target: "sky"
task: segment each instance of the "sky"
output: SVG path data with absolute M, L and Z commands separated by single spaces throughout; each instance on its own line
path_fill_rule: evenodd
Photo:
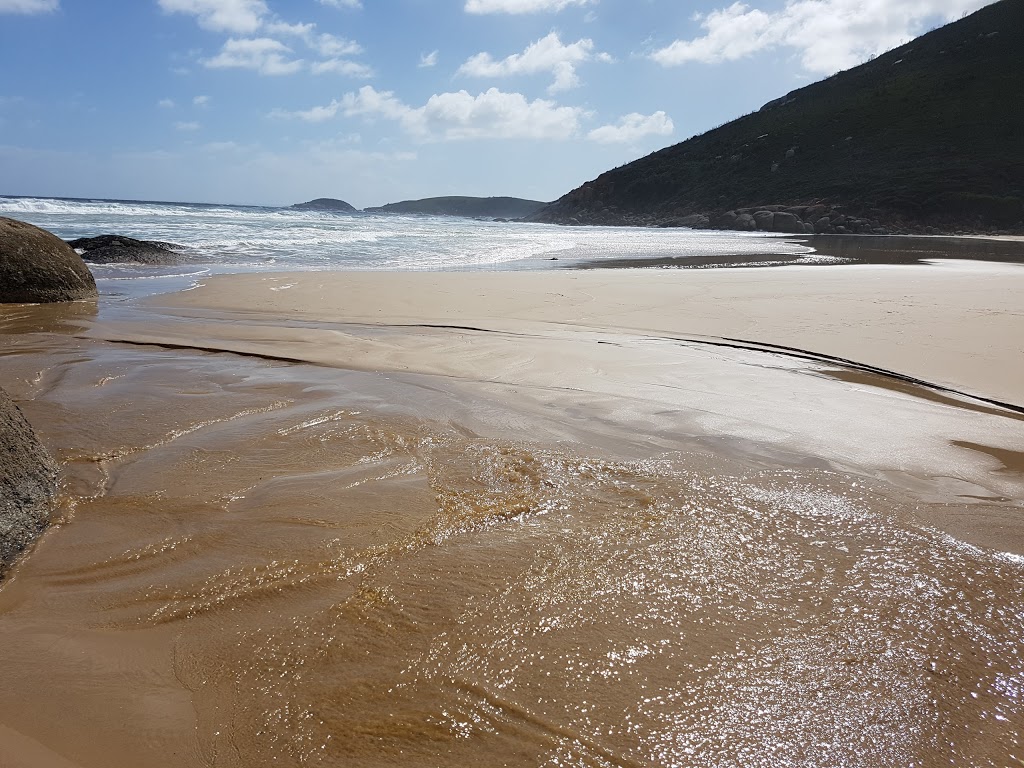
M 511 196 L 548 201 L 613 168 L 758 109 L 764 103 L 865 60 L 986 4 L 985 0 L 700 0 L 688 3 L 671 0 L 0 0 L 0 194 L 284 205 L 320 197 L 342 198 L 359 208 L 439 195 Z

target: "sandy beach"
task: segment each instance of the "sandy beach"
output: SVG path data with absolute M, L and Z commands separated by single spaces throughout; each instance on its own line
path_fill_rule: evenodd
M 1024 266 L 945 261 L 927 264 L 711 270 L 572 270 L 508 273 L 278 273 L 225 276 L 133 306 L 1 309 L 4 382 L 66 470 L 64 516 L 0 592 L 8 684 L 0 695 L 0 763 L 20 766 L 101 766 L 112 752 L 137 765 L 772 765 L 780 750 L 803 765 L 998 764 L 1019 751 L 1024 605 L 1018 592 L 1024 553 Z

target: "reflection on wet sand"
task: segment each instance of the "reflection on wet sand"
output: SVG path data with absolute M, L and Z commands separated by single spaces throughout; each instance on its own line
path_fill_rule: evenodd
M 771 448 L 778 422 L 744 417 L 743 440 L 703 432 L 667 392 L 659 360 L 679 379 L 682 366 L 716 396 L 760 391 L 760 409 L 797 413 L 780 393 L 799 386 L 796 397 L 834 403 L 837 414 L 877 409 L 967 437 L 946 447 L 952 456 L 1017 468 L 1020 456 L 1007 441 L 1020 427 L 1011 414 L 877 387 L 870 381 L 764 354 L 618 336 L 553 339 L 559 354 L 585 344 L 592 365 L 635 374 L 635 401 L 615 392 L 572 390 L 579 382 L 564 371 L 561 390 L 531 378 L 526 356 L 506 360 L 520 377 L 499 382 L 275 362 L 231 354 L 121 345 L 81 337 L 74 322 L 45 323 L 29 309 L 0 337 L 3 380 L 65 468 L 66 517 L 1 589 L 0 757 L 14 765 L 143 765 L 548 766 L 1008 765 L 1024 757 L 1024 604 L 1021 557 L 970 545 L 920 521 L 996 510 L 1019 544 L 1020 476 L 961 473 L 1004 492 L 1005 503 L 974 504 L 953 494 L 936 504 L 815 457 Z M 402 359 L 397 336 L 378 330 L 373 338 Z M 416 345 L 455 337 L 437 328 L 414 337 Z M 707 392 L 699 402 L 711 414 L 719 403 Z M 982 434 L 1001 436 L 1003 448 L 985 443 Z

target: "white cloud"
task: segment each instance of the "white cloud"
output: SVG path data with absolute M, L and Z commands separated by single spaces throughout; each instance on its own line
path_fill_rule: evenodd
M 439 50 L 435 50 L 427 54 L 422 54 L 418 66 L 421 68 L 428 68 L 436 66 L 439 56 Z
M 330 104 L 323 106 L 315 106 L 308 110 L 289 111 L 278 108 L 271 111 L 268 116 L 272 118 L 291 119 L 297 119 L 313 123 L 323 122 L 331 119 L 335 117 L 341 107 L 341 103 L 337 100 L 333 100 Z
M 57 10 L 59 6 L 59 0 L 0 0 L 0 13 L 15 13 L 26 14 L 47 13 Z
M 311 71 L 317 75 L 331 73 L 362 79 L 372 77 L 373 71 L 371 68 L 363 64 L 346 59 L 335 58 L 319 62 L 316 62 L 311 65 Z
M 520 14 L 539 12 L 558 12 L 570 6 L 584 6 L 598 1 L 596 0 L 466 0 L 465 11 L 469 13 L 482 14 L 497 13 Z
M 631 113 L 621 118 L 616 125 L 605 125 L 588 132 L 588 139 L 601 143 L 629 143 L 649 135 L 657 135 L 666 136 L 671 134 L 675 128 L 673 122 L 664 111 L 658 111 L 648 116 L 637 113 Z
M 549 71 L 555 78 L 548 90 L 552 93 L 573 88 L 580 83 L 575 71 L 578 64 L 595 59 L 607 61 L 611 58 L 605 54 L 593 54 L 594 42 L 589 39 L 583 39 L 568 45 L 563 45 L 557 33 L 552 31 L 545 37 L 531 44 L 520 54 L 513 54 L 502 60 L 494 60 L 489 53 L 481 52 L 469 58 L 456 73 L 478 77 L 501 77 L 519 74 L 532 74 Z
M 201 107 L 207 106 L 210 102 L 210 97 L 206 95 L 199 95 L 194 97 L 192 101 L 193 105 Z
M 170 109 L 175 107 L 175 102 L 169 98 L 165 98 L 158 101 L 157 103 L 160 108 Z
M 474 97 L 463 91 L 432 96 L 425 106 L 416 111 L 416 117 L 413 123 L 418 131 L 421 125 L 426 133 L 443 135 L 447 139 L 487 138 L 566 139 L 576 134 L 583 110 L 577 107 L 558 106 L 555 102 L 539 99 L 530 102 L 521 93 L 506 93 L 493 88 Z
M 183 121 L 179 121 L 174 124 L 175 128 L 180 131 L 191 132 L 199 130 L 201 126 L 198 122 L 192 121 L 185 122 Z
M 299 112 L 274 111 L 270 116 L 302 119 L 309 122 L 322 122 L 341 114 L 350 117 L 384 118 L 398 122 L 408 134 L 421 141 L 479 139 L 566 139 L 578 134 L 580 119 L 587 114 L 580 108 L 564 106 L 542 99 L 530 101 L 520 93 L 505 93 L 494 88 L 474 96 L 465 91 L 432 95 L 423 106 L 415 108 L 405 104 L 389 91 L 378 91 L 371 86 L 364 86 L 358 92 L 350 93 L 326 105 Z
M 268 10 L 263 0 L 158 0 L 159 6 L 165 11 L 171 13 L 184 13 L 196 16 L 201 27 L 208 30 L 241 34 L 251 34 L 259 29 Z
M 338 8 L 347 8 L 358 9 L 362 8 L 361 0 L 318 0 L 323 5 Z
M 924 31 L 929 22 L 954 20 L 964 13 L 978 9 L 991 0 L 788 0 L 780 11 L 767 12 L 736 2 L 727 7 L 696 16 L 706 34 L 691 40 L 678 40 L 650 54 L 650 58 L 664 66 L 680 65 L 689 62 L 715 63 L 735 60 L 766 50 L 781 47 L 793 48 L 800 52 L 802 64 L 808 71 L 827 74 L 859 64 L 872 55 L 881 53 L 905 42 Z
M 266 24 L 263 28 L 265 32 L 269 34 L 294 36 L 306 40 L 311 38 L 315 30 L 316 25 L 313 23 L 301 23 L 291 24 L 280 21 L 274 21 Z
M 363 52 L 362 46 L 355 42 L 344 38 L 337 37 L 330 34 L 324 33 L 312 38 L 309 42 L 309 46 L 317 50 L 322 56 L 333 57 L 356 55 Z
M 284 75 L 293 74 L 304 67 L 304 61 L 287 59 L 292 50 L 279 41 L 268 38 L 246 39 L 231 39 L 225 42 L 220 53 L 211 59 L 204 60 L 203 64 L 209 68 L 240 68 L 251 69 L 265 75 Z

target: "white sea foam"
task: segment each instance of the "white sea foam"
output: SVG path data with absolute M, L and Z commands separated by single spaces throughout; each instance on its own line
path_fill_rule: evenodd
M 481 221 L 458 218 L 357 214 L 349 215 L 276 208 L 159 203 L 0 197 L 0 213 L 41 226 L 66 239 L 112 233 L 141 239 L 169 241 L 185 247 L 191 259 L 215 272 L 285 270 L 439 270 L 543 268 L 585 260 L 673 257 L 746 256 L 762 254 L 810 255 L 812 250 L 781 237 L 752 234 L 682 230 L 597 227 L 570 228 L 547 225 Z M 128 275 L 110 273 L 110 277 L 139 277 L 151 273 L 142 268 Z

